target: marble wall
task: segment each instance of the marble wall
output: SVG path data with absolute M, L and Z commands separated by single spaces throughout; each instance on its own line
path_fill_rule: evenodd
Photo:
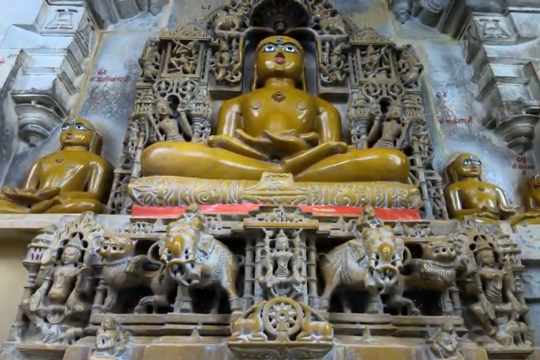
M 139 75 L 138 59 L 147 40 L 163 28 L 171 28 L 192 20 L 202 21 L 222 4 L 222 0 L 28 0 L 20 2 L 1 0 L 2 10 L 0 25 L 0 185 L 16 185 L 20 183 L 34 160 L 58 147 L 57 137 L 61 120 L 67 114 L 80 114 L 94 122 L 105 139 L 104 156 L 113 164 L 118 164 L 123 137 L 135 95 L 135 83 Z M 413 44 L 425 66 L 426 109 L 435 147 L 437 170 L 441 171 L 456 151 L 469 151 L 478 154 L 485 165 L 485 179 L 500 185 L 514 203 L 520 204 L 519 191 L 524 179 L 537 171 L 540 150 L 537 136 L 530 151 L 519 153 L 533 142 L 535 119 L 519 117 L 524 114 L 535 116 L 540 112 L 540 39 L 540 3 L 536 0 L 484 1 L 440 1 L 440 12 L 420 8 L 417 0 L 406 3 L 418 5 L 416 10 L 411 8 L 407 18 L 397 18 L 391 9 L 399 0 L 334 0 L 335 6 L 359 27 L 371 27 L 399 44 Z M 540 257 L 527 260 L 531 267 L 528 277 L 534 317 L 540 319 L 540 294 L 536 281 L 540 276 Z M 41 127 L 38 132 L 24 127 L 25 121 L 36 121 Z

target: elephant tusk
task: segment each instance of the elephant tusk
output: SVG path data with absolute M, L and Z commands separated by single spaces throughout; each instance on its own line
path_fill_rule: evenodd
M 167 267 L 171 267 L 177 265 L 184 265 L 186 264 L 195 262 L 195 258 L 191 258 L 189 259 L 184 260 L 180 259 L 174 259 L 167 262 Z

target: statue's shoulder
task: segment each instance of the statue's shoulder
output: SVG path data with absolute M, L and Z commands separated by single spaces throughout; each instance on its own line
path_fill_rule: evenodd
M 313 95 L 310 94 L 309 96 L 315 101 L 319 108 L 326 109 L 331 109 L 335 110 L 336 109 L 334 105 L 330 102 L 326 100 L 321 97 Z
M 76 156 L 81 163 L 94 164 L 101 167 L 105 169 L 112 169 L 112 165 L 105 159 L 101 155 L 94 153 L 90 151 L 80 151 L 76 153 Z M 50 158 L 46 160 L 53 160 L 53 159 L 66 154 L 72 155 L 73 153 L 69 151 L 60 150 L 47 156 Z M 45 160 L 45 158 L 42 159 Z
M 459 181 L 453 182 L 448 185 L 445 190 L 448 192 L 457 191 L 461 190 L 461 189 L 465 188 L 465 185 L 463 181 L 461 180 Z
M 221 106 L 222 108 L 225 107 L 229 107 L 240 106 L 245 100 L 245 94 L 242 94 L 237 96 L 224 100 Z

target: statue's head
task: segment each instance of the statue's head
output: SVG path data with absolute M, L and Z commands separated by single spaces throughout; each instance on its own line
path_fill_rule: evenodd
M 482 164 L 479 158 L 475 155 L 468 153 L 461 153 L 451 162 L 447 169 L 449 180 L 452 182 L 458 181 L 467 178 L 476 178 L 480 179 L 482 174 Z
M 76 246 L 74 246 L 70 244 L 69 244 L 67 245 L 66 245 L 62 253 L 62 257 L 61 259 L 63 264 L 68 265 L 73 264 L 77 264 L 79 261 L 82 253 L 81 249 Z
M 497 260 L 494 245 L 491 241 L 484 236 L 480 236 L 476 241 L 476 247 L 474 251 L 477 263 L 480 266 L 491 266 L 495 265 Z
M 256 69 L 257 81 L 262 82 L 271 77 L 293 79 L 296 83 L 300 83 L 303 79 L 304 65 L 304 52 L 303 48 L 299 42 L 293 38 L 281 35 L 267 37 L 257 45 L 257 54 Z
M 97 132 L 95 128 L 90 121 L 80 117 L 77 117 L 67 120 L 62 127 L 62 131 L 60 137 L 61 148 L 69 146 L 81 146 L 86 148 L 90 151 L 96 153 L 100 153 L 102 142 L 101 137 Z
M 536 190 L 540 189 L 540 174 L 537 174 L 535 175 L 529 179 L 528 184 L 530 189 L 532 190 Z
M 156 104 L 156 110 L 159 116 L 168 116 L 172 115 L 172 113 L 170 105 L 167 99 L 159 98 Z

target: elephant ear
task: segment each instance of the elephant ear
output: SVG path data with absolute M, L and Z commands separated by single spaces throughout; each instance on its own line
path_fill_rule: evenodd
M 200 252 L 202 256 L 206 258 L 207 257 L 212 253 L 216 245 L 216 241 L 213 237 L 213 236 L 201 234 L 198 243 L 197 248 L 198 252 Z
M 352 240 L 348 242 L 349 250 L 349 254 L 351 255 L 358 261 L 362 260 L 366 255 L 365 248 L 362 243 L 356 240 Z

